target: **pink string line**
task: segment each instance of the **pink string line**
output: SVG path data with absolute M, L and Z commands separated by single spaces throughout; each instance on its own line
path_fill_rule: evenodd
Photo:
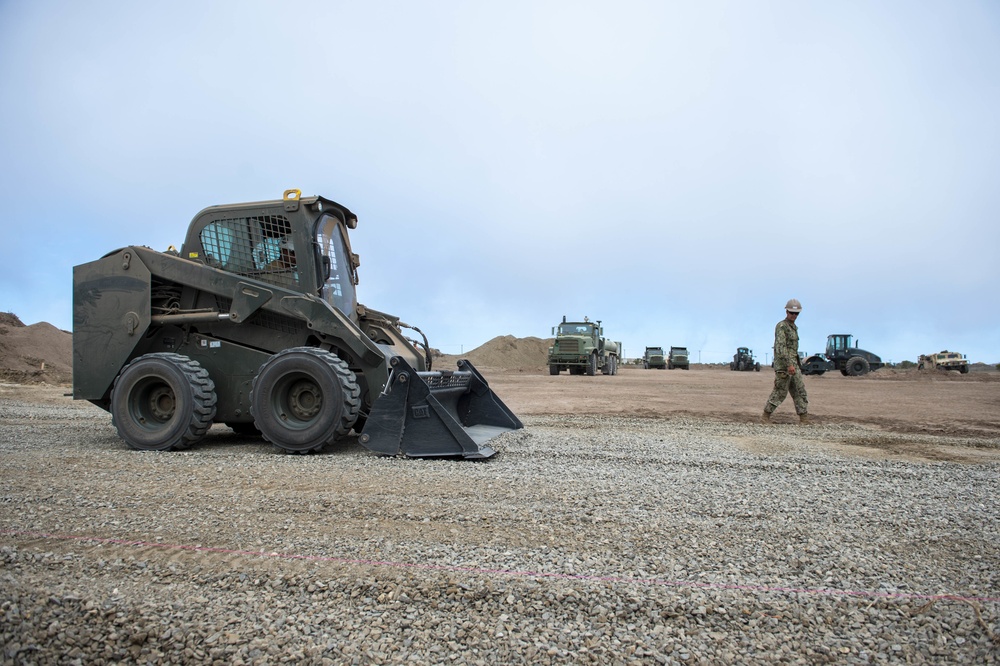
M 963 602 L 998 603 L 1000 597 L 870 591 L 866 590 L 843 590 L 824 588 L 809 588 L 672 580 L 606 575 L 571 574 L 522 570 L 499 569 L 353 558 L 242 550 L 182 544 L 157 543 L 148 541 L 73 535 L 60 535 L 38 532 L 1 529 L 0 534 L 16 536 L 71 541 L 86 541 L 108 544 L 278 559 L 323 562 L 351 565 L 439 571 L 485 575 L 612 583 L 621 583 L 668 587 L 755 592 L 878 599 L 913 600 L 951 600 Z

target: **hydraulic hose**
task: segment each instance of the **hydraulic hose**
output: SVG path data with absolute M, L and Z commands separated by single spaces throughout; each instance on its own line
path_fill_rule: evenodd
M 425 334 L 418 328 L 400 321 L 397 324 L 402 328 L 407 328 L 416 331 L 422 338 L 422 343 L 418 341 L 407 338 L 408 341 L 423 348 L 425 353 L 425 361 L 428 371 L 432 371 L 432 360 L 428 340 Z

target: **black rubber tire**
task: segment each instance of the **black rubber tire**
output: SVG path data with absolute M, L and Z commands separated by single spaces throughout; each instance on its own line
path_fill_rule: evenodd
M 849 376 L 860 376 L 866 374 L 870 371 L 870 364 L 864 357 L 856 356 L 851 358 L 846 362 L 845 367 Z
M 961 374 L 966 374 L 970 371 L 968 365 L 962 365 L 959 370 Z
M 558 365 L 549 365 L 549 374 L 555 376 L 553 375 L 557 375 L 560 373 L 560 369 Z
M 755 362 L 754 370 L 757 372 L 761 371 L 760 370 L 760 365 L 758 361 L 756 364 Z
M 917 367 L 917 370 L 921 371 L 925 369 L 925 365 L 923 363 L 919 363 Z
M 596 353 L 590 355 L 586 371 L 587 376 L 595 376 L 597 369 L 597 357 Z
M 320 450 L 350 432 L 358 417 L 360 406 L 360 389 L 356 376 L 347 363 L 330 352 L 310 347 L 298 347 L 278 352 L 262 365 L 253 382 L 250 396 L 251 410 L 255 424 L 265 439 L 281 450 L 292 453 L 307 453 Z
M 137 358 L 125 366 L 115 380 L 111 393 L 111 406 L 112 422 L 121 438 L 132 449 L 165 451 L 185 449 L 202 439 L 211 425 L 216 412 L 217 397 L 214 384 L 207 371 L 196 361 L 176 353 L 151 353 Z

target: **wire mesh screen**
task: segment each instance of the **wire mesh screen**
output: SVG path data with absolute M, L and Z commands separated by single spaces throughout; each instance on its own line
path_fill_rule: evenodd
M 201 231 L 200 236 L 207 264 L 237 274 L 257 279 L 281 287 L 297 289 L 299 284 L 299 271 L 290 223 L 286 217 L 277 214 L 213 221 Z

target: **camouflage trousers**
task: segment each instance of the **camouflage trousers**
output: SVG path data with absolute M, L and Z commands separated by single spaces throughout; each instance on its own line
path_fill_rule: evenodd
M 801 371 L 791 375 L 785 370 L 775 370 L 775 376 L 774 387 L 764 408 L 766 412 L 773 413 L 790 392 L 794 402 L 796 413 L 801 415 L 808 413 L 808 399 Z

